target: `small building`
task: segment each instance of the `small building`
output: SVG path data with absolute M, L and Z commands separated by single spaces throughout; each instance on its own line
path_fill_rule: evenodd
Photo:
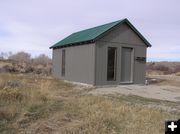
M 145 77 L 146 55 L 147 47 L 150 47 L 151 45 L 138 31 L 127 19 L 121 20 L 99 26 L 88 29 L 74 33 L 65 38 L 54 45 L 50 47 L 53 51 L 53 75 L 54 77 L 70 81 L 85 83 L 93 85 L 108 85 L 131 84 L 145 84 Z

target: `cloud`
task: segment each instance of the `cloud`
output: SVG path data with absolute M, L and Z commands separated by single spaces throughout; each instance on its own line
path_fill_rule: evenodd
M 10 51 L 14 52 L 21 51 L 26 51 L 30 53 L 35 56 L 41 53 L 45 53 L 51 56 L 51 50 L 49 50 L 49 47 L 71 33 L 77 31 L 123 18 L 128 18 L 132 23 L 152 44 L 152 48 L 148 49 L 148 58 L 155 60 L 176 60 L 180 59 L 180 55 L 177 53 L 180 53 L 180 11 L 179 4 L 180 6 L 180 1 L 176 0 L 167 1 L 159 0 L 160 1 L 154 0 L 149 1 L 145 0 L 129 0 L 125 1 L 119 0 L 106 1 L 98 0 L 100 1 L 90 0 L 78 0 L 74 1 L 68 0 L 45 0 L 31 0 L 27 1 L 21 0 L 2 0 L 0 3 L 0 51 Z

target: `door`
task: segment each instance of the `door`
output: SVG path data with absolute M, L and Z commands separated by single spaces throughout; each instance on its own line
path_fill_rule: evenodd
M 121 83 L 132 83 L 133 81 L 133 48 L 123 47 L 122 46 L 121 57 Z

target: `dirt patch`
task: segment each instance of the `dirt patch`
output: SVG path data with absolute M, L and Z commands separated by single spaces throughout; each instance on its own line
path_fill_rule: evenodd
M 151 84 L 156 85 L 161 85 L 159 86 L 164 85 L 171 86 L 180 87 L 180 76 L 172 75 L 150 75 L 147 77 L 147 81 L 148 80 L 150 85 L 153 85 Z
M 180 101 L 179 99 L 180 95 L 180 87 L 171 86 L 167 86 L 149 85 L 145 86 L 139 85 L 121 85 L 123 86 L 109 87 L 97 88 L 89 93 L 96 95 L 99 94 L 116 94 L 131 95 L 135 95 L 147 98 L 157 99 L 161 100 L 172 101 L 176 102 Z

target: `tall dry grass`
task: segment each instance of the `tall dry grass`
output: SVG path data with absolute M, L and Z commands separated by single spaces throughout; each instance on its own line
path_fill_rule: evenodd
M 140 134 L 138 133 L 149 134 L 155 133 L 157 134 L 164 133 L 164 121 L 168 119 L 178 119 L 179 113 L 172 115 L 170 113 L 155 109 L 152 109 L 139 105 L 140 101 L 136 101 L 139 103 L 132 103 L 127 99 L 118 99 L 114 97 L 92 96 L 85 93 L 89 90 L 79 90 L 72 85 L 59 80 L 53 79 L 50 77 L 42 77 L 30 75 L 13 74 L 0 74 L 0 133 L 8 134 L 11 133 L 23 134 L 24 133 L 32 134 L 37 133 L 48 134 L 52 133 L 59 134 L 103 134 L 114 134 L 118 133 L 127 134 Z

